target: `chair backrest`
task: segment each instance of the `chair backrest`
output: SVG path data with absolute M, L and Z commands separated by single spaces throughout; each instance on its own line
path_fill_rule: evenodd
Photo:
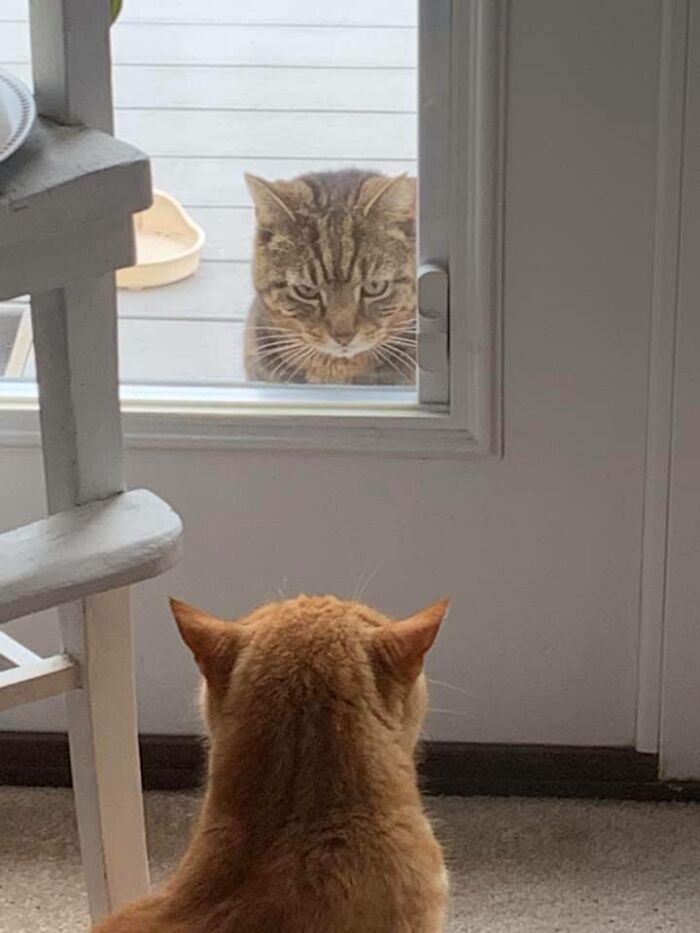
M 110 35 L 110 3 L 105 0 L 30 0 L 30 18 L 32 65 L 36 101 L 39 113 L 61 124 L 70 125 L 80 124 L 113 134 Z

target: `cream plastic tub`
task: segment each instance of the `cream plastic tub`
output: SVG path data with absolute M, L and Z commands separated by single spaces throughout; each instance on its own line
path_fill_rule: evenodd
M 154 190 L 154 200 L 150 208 L 135 215 L 134 220 L 136 238 L 137 265 L 116 271 L 117 285 L 122 288 L 139 289 L 155 287 L 179 281 L 193 274 L 198 267 L 205 238 L 204 231 L 188 215 L 180 203 L 172 196 L 162 191 Z

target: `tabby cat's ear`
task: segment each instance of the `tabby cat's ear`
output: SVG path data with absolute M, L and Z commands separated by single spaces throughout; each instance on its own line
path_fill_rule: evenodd
M 407 619 L 391 623 L 382 628 L 377 635 L 379 646 L 385 658 L 396 672 L 410 679 L 416 679 L 421 673 L 425 656 L 435 640 L 449 607 L 449 600 L 444 599 L 434 604 Z
M 394 177 L 374 176 L 365 181 L 361 190 L 361 200 L 365 216 L 374 211 L 381 211 L 400 221 L 414 220 L 416 211 L 416 179 L 405 174 Z
M 172 612 L 184 642 L 190 649 L 201 672 L 211 688 L 222 688 L 227 682 L 240 646 L 240 628 L 234 623 L 223 621 L 182 601 L 171 598 L 170 603 Z
M 245 173 L 245 180 L 255 205 L 256 217 L 259 225 L 264 228 L 276 227 L 284 223 L 295 222 L 295 217 L 292 208 L 288 203 L 284 192 L 280 190 L 281 184 L 276 185 L 252 174 Z

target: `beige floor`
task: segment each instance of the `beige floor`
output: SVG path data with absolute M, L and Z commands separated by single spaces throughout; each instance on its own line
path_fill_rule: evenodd
M 700 932 L 700 806 L 689 804 L 649 804 L 452 798 L 432 801 L 430 805 L 450 855 L 453 891 L 451 933 L 690 933 Z M 88 929 L 76 842 L 71 796 L 65 791 L 0 789 L 0 933 L 77 933 Z M 156 880 L 172 866 L 185 841 L 196 800 L 187 795 L 150 794 L 147 801 L 151 854 Z

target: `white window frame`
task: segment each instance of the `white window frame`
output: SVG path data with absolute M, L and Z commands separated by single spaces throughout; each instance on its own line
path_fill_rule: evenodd
M 358 388 L 210 388 L 122 386 L 123 427 L 127 446 L 173 448 L 202 447 L 340 452 L 380 452 L 426 457 L 498 457 L 502 454 L 501 357 L 505 64 L 506 0 L 420 0 L 419 255 L 419 390 Z M 6 381 L 0 384 L 0 442 L 25 445 L 39 442 L 36 386 Z M 446 307 L 440 307 L 441 288 L 445 291 Z

